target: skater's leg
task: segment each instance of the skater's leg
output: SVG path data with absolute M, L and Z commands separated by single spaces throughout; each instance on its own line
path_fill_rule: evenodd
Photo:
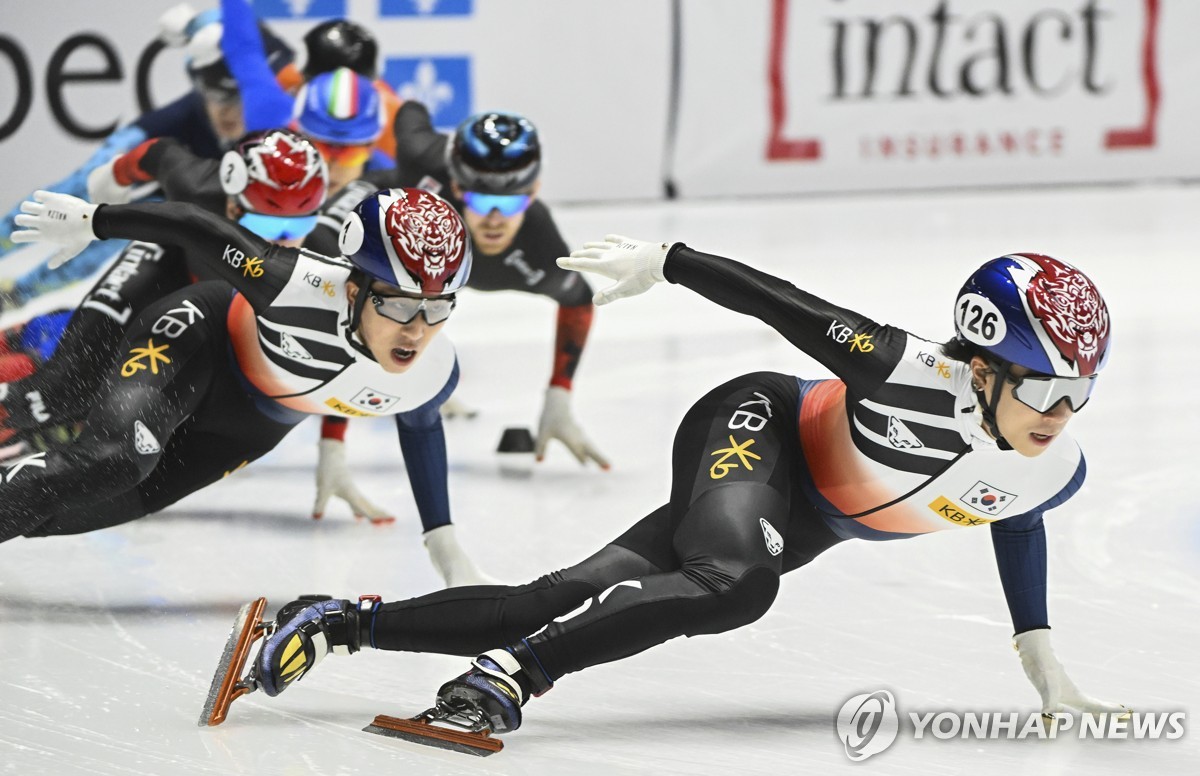
M 624 547 L 609 545 L 574 567 L 546 575 L 528 584 L 519 586 L 475 586 L 450 589 L 406 601 L 384 604 L 376 612 L 367 644 L 380 649 L 465 655 L 474 655 L 497 644 L 515 643 L 553 619 L 570 611 L 620 580 L 662 571 L 640 555 Z
M 224 331 L 224 315 L 229 303 L 229 288 L 221 284 L 202 284 L 170 296 L 150 308 L 132 328 L 123 355 L 104 384 L 79 440 L 63 449 L 29 455 L 7 464 L 0 490 L 0 541 L 31 532 L 60 514 L 77 516 L 74 524 L 51 532 L 76 532 L 106 527 L 139 515 L 107 515 L 96 509 L 89 523 L 77 521 L 89 508 L 133 490 L 152 473 L 176 429 L 205 398 L 215 367 L 227 357 L 212 333 Z M 174 328 L 163 324 L 167 318 L 181 325 Z
M 760 519 L 782 536 L 788 522 L 788 504 L 776 491 L 763 484 L 733 483 L 707 492 L 692 505 L 676 530 L 674 545 L 682 564 L 678 570 L 622 580 L 528 639 L 528 645 L 550 681 L 582 668 L 631 656 L 680 635 L 691 636 L 724 632 L 752 622 L 764 615 L 775 599 L 782 570 L 780 556 L 771 554 Z
M 795 422 L 799 390 L 794 378 L 769 372 L 742 376 L 710 392 L 689 411 L 680 426 L 674 446 L 672 493 L 669 515 L 674 530 L 654 532 L 654 537 L 671 536 L 670 545 L 640 538 L 638 525 L 626 539 L 652 546 L 648 556 L 662 567 L 669 552 L 675 559 L 673 570 L 662 574 L 626 579 L 526 641 L 549 681 L 582 668 L 632 655 L 676 636 L 722 632 L 754 621 L 769 608 L 778 590 L 778 577 L 784 570 L 784 537 L 793 534 L 791 522 L 808 514 L 802 495 L 793 492 L 792 473 L 800 461 Z

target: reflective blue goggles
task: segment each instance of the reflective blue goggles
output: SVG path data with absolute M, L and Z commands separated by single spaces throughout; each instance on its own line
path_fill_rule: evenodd
M 503 195 L 466 191 L 463 195 L 464 202 L 469 209 L 479 215 L 486 216 L 496 209 L 502 216 L 511 217 L 522 213 L 531 205 L 532 195 L 522 194 Z
M 239 220 L 239 224 L 250 231 L 266 240 L 273 241 L 297 239 L 307 236 L 316 226 L 318 215 L 300 216 L 276 216 L 253 213 L 246 213 Z

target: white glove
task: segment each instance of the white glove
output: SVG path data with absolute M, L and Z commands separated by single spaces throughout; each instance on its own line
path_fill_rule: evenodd
M 1052 650 L 1050 642 L 1050 630 L 1042 628 L 1024 632 L 1014 637 L 1014 648 L 1018 651 L 1025 674 L 1041 696 L 1043 715 L 1065 712 L 1067 707 L 1083 712 L 1102 713 L 1126 713 L 1130 710 L 1123 705 L 1099 700 L 1082 694 L 1068 676 Z
M 181 47 L 187 44 L 187 28 L 190 23 L 197 13 L 193 7 L 186 3 L 181 3 L 170 8 L 161 15 L 158 20 L 159 38 L 167 45 L 171 47 Z
M 315 520 L 323 517 L 329 499 L 335 496 L 347 502 L 357 518 L 365 517 L 375 524 L 392 523 L 395 518 L 363 496 L 352 480 L 346 460 L 344 443 L 336 439 L 320 439 L 319 444 L 319 454 L 317 472 L 317 494 L 312 515 Z
M 97 207 L 76 197 L 60 193 L 38 190 L 33 193 L 34 200 L 22 202 L 20 209 L 23 213 L 15 216 L 14 223 L 23 228 L 10 234 L 13 243 L 47 242 L 59 245 L 61 249 L 51 256 L 48 266 L 54 270 L 78 254 L 96 237 L 93 230 L 93 215 Z
M 610 468 L 609 462 L 589 441 L 571 415 L 570 408 L 570 393 L 567 389 L 557 386 L 550 386 L 546 392 L 535 447 L 536 460 L 543 461 L 548 443 L 552 439 L 557 439 L 565 445 L 582 465 L 589 459 L 595 461 L 604 471 Z
M 618 299 L 643 293 L 654 284 L 665 280 L 663 269 L 671 244 L 665 243 L 649 243 L 617 235 L 609 234 L 603 242 L 586 242 L 582 249 L 572 252 L 569 257 L 557 258 L 557 265 L 565 269 L 599 274 L 618 282 L 594 294 L 593 301 L 598 306 Z
M 87 179 L 87 189 L 88 199 L 95 204 L 124 204 L 129 202 L 132 197 L 133 186 L 123 186 L 115 181 L 114 170 L 116 157 L 108 162 L 91 170 Z

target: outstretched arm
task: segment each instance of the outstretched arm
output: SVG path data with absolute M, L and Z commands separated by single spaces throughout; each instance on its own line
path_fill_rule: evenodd
M 221 48 L 226 64 L 236 80 L 241 95 L 246 131 L 273 129 L 285 126 L 291 121 L 294 100 L 278 82 L 270 66 L 254 12 L 247 0 L 221 0 L 223 26 Z
M 458 383 L 459 371 L 456 363 L 446 384 L 436 397 L 415 410 L 394 416 L 410 483 L 424 531 L 428 531 L 451 523 L 448 487 L 448 466 L 444 430 L 438 409 L 453 392 Z
M 884 383 L 903 354 L 908 334 L 899 328 L 879 324 L 865 316 L 830 303 L 783 280 L 736 261 L 693 250 L 682 243 L 650 243 L 610 234 L 603 242 L 586 243 L 583 249 L 557 261 L 564 268 L 598 273 L 618 282 L 595 294 L 597 305 L 643 292 L 664 279 L 685 286 L 727 309 L 761 319 L 800 349 L 834 372 L 854 394 L 869 395 Z
M 25 228 L 12 235 L 17 242 L 49 242 L 62 247 L 50 263 L 54 266 L 70 259 L 95 239 L 122 238 L 178 246 L 189 259 L 209 265 L 217 276 L 233 285 L 258 312 L 267 308 L 289 280 L 298 255 L 297 250 L 275 246 L 232 222 L 187 203 L 161 203 L 118 205 L 92 205 L 70 196 L 40 191 L 35 193 L 35 200 L 22 204 L 23 214 L 17 217 L 17 224 Z
M 1051 647 L 1047 610 L 1047 565 L 1046 538 L 1041 508 L 1026 514 L 992 523 L 991 530 L 997 564 L 1014 628 L 1014 646 L 1018 652 L 1026 676 L 1040 695 L 1044 715 L 1062 712 L 1068 708 L 1088 712 L 1123 712 L 1128 710 L 1119 704 L 1105 702 L 1083 694 L 1066 673 Z

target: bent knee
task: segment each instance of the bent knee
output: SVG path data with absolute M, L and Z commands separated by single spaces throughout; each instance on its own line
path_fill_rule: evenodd
M 703 612 L 693 622 L 692 628 L 687 632 L 688 636 L 725 632 L 757 621 L 770 609 L 777 595 L 779 587 L 779 574 L 773 570 L 760 566 L 751 569 L 738 578 L 718 587 L 702 604 Z

